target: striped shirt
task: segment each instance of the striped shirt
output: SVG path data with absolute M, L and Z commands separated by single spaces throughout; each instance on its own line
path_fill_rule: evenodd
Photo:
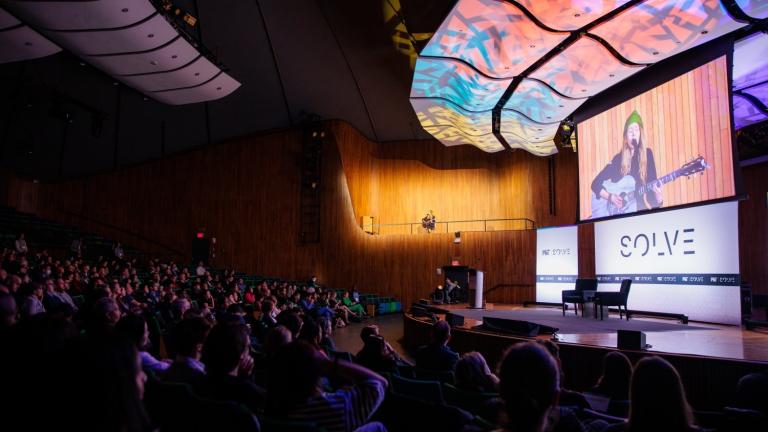
M 365 424 L 382 402 L 385 396 L 385 388 L 380 380 L 371 379 L 359 383 L 353 387 L 342 389 L 332 393 L 325 393 L 312 397 L 308 401 L 291 412 L 288 416 L 290 420 L 315 423 L 319 427 L 323 428 L 330 432 L 350 432 Z

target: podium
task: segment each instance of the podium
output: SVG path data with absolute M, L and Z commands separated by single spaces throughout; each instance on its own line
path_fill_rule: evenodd
M 482 271 L 465 266 L 443 266 L 441 271 L 445 277 L 456 281 L 463 290 L 467 293 L 467 301 L 470 308 L 483 309 L 485 306 L 483 284 L 484 274 Z
M 476 269 L 469 269 L 469 296 L 468 300 L 469 304 L 469 308 L 476 309 L 485 309 L 484 292 L 484 272 Z

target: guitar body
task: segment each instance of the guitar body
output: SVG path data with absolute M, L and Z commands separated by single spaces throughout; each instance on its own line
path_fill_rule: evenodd
M 636 181 L 632 176 L 626 175 L 617 182 L 606 180 L 602 185 L 607 192 L 622 197 L 624 204 L 623 208 L 619 208 L 609 201 L 598 196 L 592 193 L 591 207 L 592 211 L 591 218 L 595 218 L 611 216 L 619 214 L 632 213 L 637 211 L 637 204 L 635 191 L 636 189 Z
M 669 182 L 681 177 L 689 177 L 699 173 L 703 173 L 706 169 L 711 168 L 706 162 L 702 156 L 700 156 L 686 163 L 680 168 L 645 185 L 638 186 L 634 178 L 630 175 L 625 176 L 617 182 L 609 180 L 603 182 L 602 187 L 611 194 L 619 196 L 622 198 L 624 205 L 620 208 L 617 207 L 610 201 L 592 193 L 591 201 L 592 219 L 611 216 L 619 214 L 632 213 L 637 211 L 637 198 L 645 199 L 646 194 L 651 191 L 656 187 L 660 187 Z M 649 205 L 647 201 L 644 201 L 647 207 Z

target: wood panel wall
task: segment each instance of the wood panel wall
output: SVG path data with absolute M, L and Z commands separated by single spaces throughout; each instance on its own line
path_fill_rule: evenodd
M 460 245 L 453 244 L 453 233 L 374 236 L 364 233 L 359 224 L 361 215 L 375 215 L 380 222 L 416 221 L 431 208 L 439 218 L 463 218 L 528 217 L 541 226 L 573 224 L 577 209 L 576 155 L 567 150 L 552 158 L 538 158 L 519 151 L 490 155 L 470 147 L 446 148 L 436 142 L 371 143 L 346 123 L 336 122 L 327 125 L 332 137 L 323 150 L 321 244 L 299 245 L 300 131 L 289 131 L 240 139 L 104 174 L 57 183 L 16 182 L 8 196 L 22 197 L 27 210 L 158 253 L 178 253 L 188 260 L 194 233 L 203 228 L 218 241 L 215 265 L 237 268 L 251 273 L 302 280 L 316 273 L 324 284 L 349 289 L 355 284 L 364 291 L 398 296 L 407 303 L 426 296 L 443 280 L 435 271 L 455 257 L 465 264 L 485 270 L 490 302 L 518 303 L 533 298 L 535 273 L 535 231 L 462 232 Z M 765 217 L 768 165 L 745 168 L 744 179 L 750 199 L 740 205 L 740 223 L 742 275 L 758 293 L 766 293 L 767 261 Z M 579 226 L 580 276 L 594 276 L 593 225 Z

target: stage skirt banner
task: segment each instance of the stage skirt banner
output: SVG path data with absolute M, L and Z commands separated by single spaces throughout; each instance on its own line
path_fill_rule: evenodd
M 578 232 L 576 226 L 542 228 L 537 230 L 537 265 L 536 302 L 560 303 L 562 298 L 561 291 L 574 289 L 575 283 L 578 273 Z
M 633 280 L 627 305 L 630 310 L 685 314 L 692 320 L 726 324 L 739 324 L 741 319 L 738 232 L 738 202 L 725 202 L 595 223 L 595 262 L 599 291 L 618 291 L 622 279 Z

